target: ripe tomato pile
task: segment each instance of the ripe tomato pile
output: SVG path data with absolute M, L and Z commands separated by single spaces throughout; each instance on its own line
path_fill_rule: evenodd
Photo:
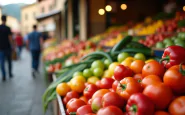
M 61 83 L 57 86 L 56 91 L 62 98 L 66 111 L 67 115 L 73 114 L 80 115 L 185 115 L 185 65 L 179 64 L 166 67 L 165 63 L 159 62 L 155 60 L 148 60 L 146 61 L 144 55 L 137 57 L 136 55 L 133 57 L 126 53 L 120 53 L 117 58 L 118 62 L 109 63 L 108 60 L 97 60 L 92 63 L 90 68 L 87 68 L 82 71 L 75 72 L 72 79 L 67 83 Z

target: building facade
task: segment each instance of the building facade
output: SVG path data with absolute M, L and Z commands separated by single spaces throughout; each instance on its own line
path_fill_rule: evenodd
M 38 9 L 38 5 L 39 4 L 35 3 L 33 4 L 32 4 L 22 7 L 21 12 L 21 31 L 23 35 L 25 35 L 29 33 L 33 30 L 32 28 L 34 24 L 37 24 L 36 16 L 39 14 Z

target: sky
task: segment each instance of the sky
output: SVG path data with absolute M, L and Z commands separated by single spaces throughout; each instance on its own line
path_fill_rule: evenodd
M 35 0 L 0 0 L 0 5 L 5 5 L 15 3 L 20 3 L 31 4 L 37 1 Z

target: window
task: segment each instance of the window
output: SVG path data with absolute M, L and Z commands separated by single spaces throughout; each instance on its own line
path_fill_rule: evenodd
M 34 11 L 33 13 L 33 18 L 37 17 L 36 16 L 36 13 Z
M 53 6 L 51 4 L 49 7 L 50 12 L 53 8 Z
M 25 14 L 25 20 L 28 20 L 28 14 Z
M 43 6 L 42 8 L 42 13 L 44 13 L 44 9 L 45 10 Z

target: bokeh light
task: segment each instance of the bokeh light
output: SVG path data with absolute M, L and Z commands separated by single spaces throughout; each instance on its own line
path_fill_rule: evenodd
M 126 10 L 127 9 L 127 5 L 125 4 L 121 4 L 121 8 L 122 10 Z
M 109 5 L 108 4 L 105 8 L 106 11 L 109 12 L 112 10 L 112 7 Z
M 183 6 L 183 11 L 185 11 L 185 6 Z
M 103 9 L 99 9 L 98 13 L 100 14 L 98 15 L 104 15 L 105 14 L 105 10 Z

